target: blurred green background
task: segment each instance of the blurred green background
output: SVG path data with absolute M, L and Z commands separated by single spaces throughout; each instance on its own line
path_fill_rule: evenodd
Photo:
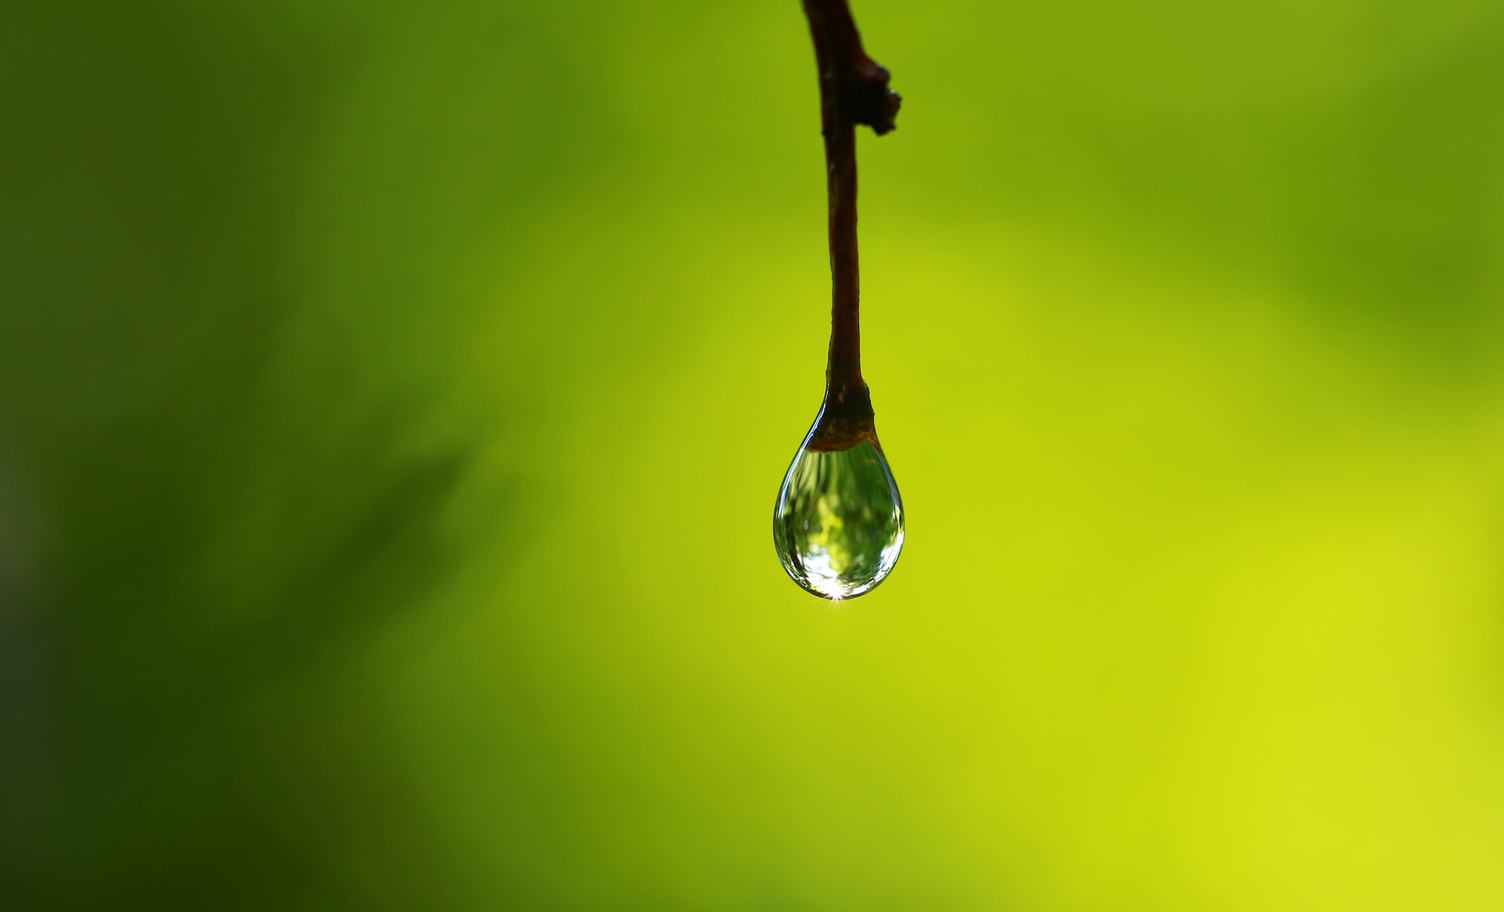
M 786 580 L 772 549 L 769 518 L 779 479 L 820 402 L 828 310 L 823 188 L 813 57 L 798 4 L 67 0 L 12 9 L 0 37 L 0 852 L 8 908 L 1149 911 L 1496 910 L 1504 906 L 1504 13 L 1497 0 L 1262 0 L 1236 5 L 857 0 L 856 19 L 907 101 L 895 135 L 860 138 L 866 370 L 910 519 L 904 560 L 874 595 L 835 607 Z

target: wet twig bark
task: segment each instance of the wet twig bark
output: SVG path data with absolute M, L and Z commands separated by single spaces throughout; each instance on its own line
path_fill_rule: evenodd
M 889 86 L 889 71 L 866 55 L 846 0 L 802 0 L 816 52 L 821 98 L 822 124 L 826 159 L 829 212 L 829 241 L 832 278 L 832 324 L 825 400 L 810 443 L 815 450 L 842 450 L 864 440 L 877 443 L 870 392 L 862 376 L 860 361 L 858 250 L 856 228 L 856 191 L 855 126 L 864 123 L 880 135 L 892 130 L 901 99 Z

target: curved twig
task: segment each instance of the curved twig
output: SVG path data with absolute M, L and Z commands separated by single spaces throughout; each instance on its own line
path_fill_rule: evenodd
M 855 125 L 864 123 L 880 135 L 891 131 L 902 98 L 889 87 L 889 71 L 866 55 L 846 0 L 802 0 L 814 44 L 819 75 L 829 208 L 829 239 L 832 280 L 832 324 L 825 399 L 810 445 L 821 450 L 843 450 L 863 440 L 877 443 L 870 392 L 860 370 L 858 246 L 856 231 L 856 188 Z

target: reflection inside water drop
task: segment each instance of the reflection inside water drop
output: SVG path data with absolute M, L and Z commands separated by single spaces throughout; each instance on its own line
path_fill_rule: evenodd
M 793 460 L 780 489 L 774 515 L 774 540 L 781 562 L 794 581 L 811 593 L 829 599 L 853 598 L 872 589 L 886 577 L 896 563 L 904 541 L 903 508 L 897 487 L 881 449 L 866 439 L 847 449 L 828 451 L 812 450 L 807 439 Z

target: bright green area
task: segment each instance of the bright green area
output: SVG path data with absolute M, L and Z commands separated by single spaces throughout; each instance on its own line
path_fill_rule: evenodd
M 814 64 L 797 4 L 64 0 L 10 10 L 0 41 L 0 845 L 6 908 L 1165 912 L 1399 912 L 1504 909 L 1504 6 L 1493 0 L 1256 0 L 1242 4 L 857 0 L 858 21 L 907 100 L 895 134 L 860 138 L 866 372 L 909 517 L 900 567 L 874 594 L 836 607 L 803 594 L 780 570 L 768 533 L 776 487 L 820 400 L 828 294 Z

